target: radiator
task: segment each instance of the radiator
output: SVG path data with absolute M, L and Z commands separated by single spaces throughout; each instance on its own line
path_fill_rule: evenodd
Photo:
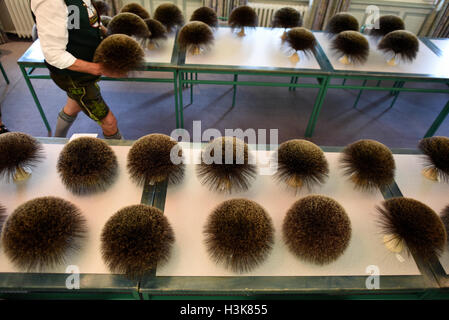
M 29 3 L 29 0 L 5 0 L 5 3 L 12 21 L 14 25 L 15 31 L 19 37 L 25 38 L 30 36 L 31 38 L 32 30 L 34 24 Z
M 247 5 L 255 9 L 258 16 L 258 20 L 259 26 L 264 27 L 271 27 L 272 22 L 274 13 L 279 9 L 288 6 L 284 4 L 282 5 L 269 4 L 257 3 L 250 3 Z M 287 5 L 299 11 L 304 21 L 305 21 L 308 9 L 308 6 L 297 6 Z

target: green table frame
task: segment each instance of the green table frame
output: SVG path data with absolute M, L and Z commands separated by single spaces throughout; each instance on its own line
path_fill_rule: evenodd
M 143 299 L 150 300 L 179 299 L 253 299 L 257 298 L 282 299 L 309 299 L 314 298 L 329 299 L 434 299 L 448 297 L 449 291 L 444 290 L 437 280 L 439 275 L 434 273 L 434 265 L 424 261 L 412 253 L 414 259 L 421 273 L 421 276 L 380 276 L 380 283 L 381 289 L 373 290 L 366 289 L 365 282 L 368 276 L 315 276 L 279 277 L 249 277 L 245 276 L 231 277 L 188 277 L 168 276 L 160 277 L 156 275 L 145 277 L 140 285 L 140 292 Z M 167 182 L 156 184 L 157 191 L 154 205 L 164 211 L 167 188 Z M 382 194 L 385 199 L 403 196 L 395 181 L 392 185 L 382 190 Z M 394 154 L 419 154 L 418 150 L 395 149 Z M 342 147 L 321 147 L 324 152 L 341 152 Z M 266 146 L 265 150 L 273 150 L 278 147 Z
M 175 41 L 172 54 L 171 63 L 150 63 L 146 62 L 142 67 L 135 71 L 156 72 L 166 72 L 174 74 L 171 78 L 160 78 L 140 77 L 118 78 L 101 77 L 101 80 L 110 81 L 116 81 L 131 82 L 172 83 L 174 88 L 175 116 L 176 114 L 176 127 L 179 128 L 178 109 L 178 91 L 177 87 L 178 81 L 178 71 L 177 67 L 178 51 L 177 41 Z M 18 61 L 18 63 L 26 83 L 34 100 L 36 106 L 46 127 L 49 137 L 52 135 L 51 128 L 36 92 L 32 84 L 31 80 L 36 79 L 51 79 L 48 74 L 42 75 L 33 75 L 34 71 L 39 68 L 42 69 L 47 69 L 47 68 L 43 60 L 37 60 L 32 58 L 33 54 L 33 47 L 30 47 Z
M 184 128 L 184 116 L 183 91 L 186 87 L 190 87 L 190 104 L 193 104 L 193 85 L 198 84 L 228 85 L 233 87 L 233 92 L 231 108 L 235 106 L 236 100 L 237 86 L 285 87 L 288 87 L 290 91 L 299 88 L 314 88 L 318 90 L 313 111 L 317 108 L 321 97 L 324 93 L 327 83 L 328 73 L 324 65 L 316 57 L 321 69 L 278 68 L 274 67 L 233 66 L 231 65 L 205 65 L 185 64 L 186 51 L 179 51 L 178 66 L 179 70 L 178 74 L 179 80 L 179 116 L 181 128 Z M 262 76 L 285 77 L 290 78 L 290 82 L 261 81 L 257 80 L 247 81 L 243 81 L 239 80 L 239 75 L 252 76 Z M 233 81 L 219 80 L 207 80 L 199 79 L 199 74 L 208 74 L 233 75 Z M 314 78 L 317 83 L 298 83 L 298 78 Z M 313 112 L 308 123 L 312 120 Z M 192 75 L 195 74 L 195 79 Z
M 322 72 L 312 72 L 307 69 L 276 69 L 276 70 L 268 68 L 264 69 L 259 68 L 253 69 L 242 67 L 233 67 L 227 69 L 211 66 L 197 65 L 181 66 L 178 73 L 179 79 L 179 116 L 181 127 L 184 128 L 183 99 L 183 90 L 186 84 L 190 84 L 190 103 L 193 103 L 193 84 L 233 85 L 233 90 L 232 107 L 235 107 L 237 86 L 256 86 L 269 87 L 310 88 L 315 88 L 319 89 L 315 103 L 314 110 L 318 107 L 319 97 L 322 96 L 326 86 L 327 76 Z M 316 83 L 299 83 L 292 81 L 289 83 L 261 81 L 242 81 L 238 80 L 239 75 L 252 76 L 269 76 L 295 78 L 312 78 L 316 79 Z M 199 79 L 198 74 L 229 74 L 234 75 L 233 81 L 217 80 L 203 80 Z M 192 74 L 196 75 L 195 80 L 193 79 Z M 190 74 L 190 79 L 186 76 Z
M 185 52 L 179 51 L 175 41 L 171 64 L 148 63 L 139 71 L 150 71 L 169 72 L 173 73 L 173 78 L 127 78 L 119 79 L 103 77 L 101 80 L 173 83 L 175 104 L 176 128 L 184 128 L 184 113 L 183 92 L 185 88 L 190 87 L 190 103 L 193 103 L 193 85 L 198 84 L 228 85 L 233 87 L 232 106 L 234 108 L 236 100 L 237 86 L 288 87 L 291 91 L 299 87 L 319 89 L 304 135 L 309 138 L 313 136 L 328 89 L 351 89 L 360 90 L 354 105 L 356 106 L 364 90 L 381 91 L 388 91 L 394 96 L 390 108 L 394 105 L 400 92 L 445 93 L 449 93 L 449 89 L 407 88 L 403 87 L 408 82 L 444 83 L 449 85 L 449 78 L 442 78 L 431 75 L 417 74 L 384 73 L 368 72 L 350 72 L 334 70 L 328 59 L 319 44 L 315 56 L 322 70 L 305 69 L 235 66 L 205 65 L 185 65 Z M 51 128 L 32 84 L 31 79 L 49 79 L 49 75 L 32 75 L 36 68 L 46 68 L 43 61 L 37 61 L 31 58 L 32 53 L 31 48 L 18 60 L 19 66 L 48 132 L 51 137 Z M 449 113 L 449 100 L 425 134 L 424 137 L 433 136 Z M 290 83 L 268 81 L 239 81 L 239 75 L 252 76 L 290 77 Z M 233 80 L 209 80 L 199 79 L 199 74 L 213 74 L 234 75 Z M 438 55 L 442 54 L 440 49 L 427 38 L 421 38 L 422 42 Z M 317 83 L 298 83 L 298 78 L 315 78 Z M 351 85 L 346 85 L 347 79 L 360 80 L 363 84 Z M 382 81 L 394 81 L 393 87 L 381 86 Z M 342 84 L 332 83 L 333 79 L 343 79 Z M 367 86 L 368 81 L 377 81 L 376 86 Z
M 429 269 L 435 278 L 440 289 L 438 291 L 434 291 L 430 292 L 428 298 L 433 299 L 449 299 L 449 274 L 447 274 L 440 262 L 435 256 L 432 260 L 427 263 Z M 402 154 L 421 154 L 421 152 L 417 150 L 402 150 Z M 402 192 L 397 188 L 396 195 L 401 197 L 403 196 Z
M 431 269 L 436 278 L 437 282 L 441 289 L 440 290 L 440 296 L 447 298 L 449 298 L 449 274 L 447 274 L 443 267 L 438 259 L 433 259 L 430 266 Z
M 403 87 L 408 82 L 420 83 L 418 82 L 449 84 L 449 78 L 445 77 L 437 77 L 433 75 L 417 74 L 387 73 L 352 71 L 346 71 L 334 70 L 329 60 L 323 51 L 319 43 L 317 46 L 317 58 L 321 64 L 325 66 L 326 70 L 329 70 L 329 76 L 321 96 L 317 98 L 320 100 L 315 106 L 305 137 L 312 137 L 321 111 L 326 94 L 329 89 L 353 89 L 360 90 L 353 107 L 356 107 L 361 95 L 364 90 L 379 91 L 388 91 L 394 95 L 390 108 L 394 105 L 400 92 L 442 93 L 449 93 L 449 89 L 408 88 Z M 449 113 L 449 100 L 424 135 L 424 138 L 433 136 Z M 441 51 L 438 51 L 429 38 L 421 38 L 422 42 L 428 46 L 436 55 L 441 55 Z M 362 80 L 362 85 L 346 85 L 346 79 Z M 394 81 L 393 87 L 381 86 L 382 81 Z M 367 86 L 367 81 L 376 81 L 376 86 Z M 339 84 L 333 84 L 332 79 L 342 79 L 344 82 L 338 81 Z
M 156 277 L 156 268 L 140 279 L 130 280 L 121 275 L 105 274 L 80 274 L 81 290 L 69 290 L 64 286 L 68 274 L 28 273 L 0 273 L 0 298 L 7 299 L 147 299 L 155 300 L 164 299 L 264 299 L 309 299 L 313 298 L 330 299 L 435 299 L 449 298 L 449 277 L 444 271 L 438 261 L 428 264 L 413 256 L 421 273 L 419 276 L 380 276 L 381 289 L 369 290 L 365 288 L 366 276 L 270 277 Z M 167 189 L 167 181 L 153 185 L 145 184 L 140 203 L 152 205 L 164 211 Z M 381 191 L 385 199 L 403 195 L 394 182 L 390 187 Z M 40 138 L 41 143 L 52 144 L 65 144 L 69 139 L 57 138 Z M 134 141 L 105 141 L 110 145 L 130 146 Z M 419 154 L 418 150 L 392 150 L 396 154 Z M 324 152 L 341 152 L 342 147 L 322 147 Z M 277 146 L 265 146 L 265 150 L 275 150 Z
M 141 279 L 132 280 L 128 279 L 122 275 L 108 274 L 80 274 L 80 289 L 76 290 L 70 290 L 66 288 L 65 283 L 69 274 L 31 273 L 0 273 L 0 299 L 124 299 L 141 300 L 141 296 L 139 292 L 139 287 Z M 142 192 L 141 203 L 146 204 L 153 205 L 156 198 L 156 188 L 146 183 Z M 39 141 L 45 144 L 65 144 L 70 140 L 63 138 L 39 138 Z M 112 146 L 130 146 L 135 142 L 128 140 L 103 140 L 108 144 Z
M 403 86 L 408 82 L 449 83 L 449 78 L 437 77 L 432 75 L 414 74 L 340 71 L 333 68 L 321 46 L 317 43 L 317 51 L 315 56 L 322 70 L 300 69 L 266 68 L 262 67 L 203 65 L 185 64 L 185 52 L 179 52 L 179 97 L 180 101 L 179 116 L 182 128 L 184 123 L 183 108 L 183 89 L 190 84 L 190 103 L 193 103 L 193 84 L 233 85 L 233 93 L 232 108 L 235 104 L 237 85 L 255 86 L 288 87 L 293 91 L 296 87 L 319 88 L 311 115 L 305 133 L 305 137 L 309 138 L 313 136 L 328 89 L 355 89 L 360 91 L 354 104 L 356 106 L 364 90 L 388 91 L 394 96 L 390 108 L 392 107 L 398 98 L 400 92 L 445 93 L 449 93 L 449 89 L 407 88 Z M 238 75 L 266 75 L 291 77 L 290 83 L 250 81 L 238 81 Z M 424 137 L 433 136 L 449 113 L 449 101 L 445 106 L 424 135 Z M 209 74 L 234 74 L 234 81 L 204 80 L 198 79 L 198 73 Z M 442 52 L 427 38 L 421 38 L 422 42 L 438 55 Z M 298 84 L 298 77 L 317 78 L 317 84 Z M 362 80 L 362 85 L 346 85 L 347 79 Z M 381 86 L 382 81 L 394 81 L 393 87 Z M 377 82 L 376 86 L 367 86 L 368 81 L 372 80 Z M 333 84 L 332 79 L 342 79 L 341 84 Z

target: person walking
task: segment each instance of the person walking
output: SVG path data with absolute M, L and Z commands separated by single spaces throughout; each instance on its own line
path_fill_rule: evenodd
M 54 137 L 66 137 L 69 129 L 77 117 L 78 113 L 82 111 L 101 126 L 105 139 L 123 139 L 118 127 L 116 118 L 102 97 L 98 83 L 102 74 L 111 77 L 122 77 L 126 75 L 107 72 L 100 63 L 92 63 L 95 51 L 105 36 L 105 28 L 101 25 L 100 16 L 92 0 L 31 0 L 31 8 L 35 18 L 37 30 L 39 35 L 40 43 L 51 78 L 57 86 L 67 93 L 67 103 L 59 113 Z

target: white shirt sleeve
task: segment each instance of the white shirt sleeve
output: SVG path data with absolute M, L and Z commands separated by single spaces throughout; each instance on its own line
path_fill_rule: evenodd
M 51 65 L 60 69 L 65 69 L 71 66 L 75 63 L 76 59 L 73 55 L 66 51 L 68 40 L 68 10 L 64 0 L 31 0 L 31 6 L 32 10 L 36 17 L 36 24 L 42 50 L 46 61 Z

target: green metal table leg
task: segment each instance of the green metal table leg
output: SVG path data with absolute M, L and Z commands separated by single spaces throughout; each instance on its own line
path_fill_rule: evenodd
M 236 94 L 237 86 L 235 83 L 233 86 L 233 94 L 232 107 L 236 106 L 235 105 L 236 99 Z M 234 82 L 238 81 L 238 74 L 234 74 Z
M 179 77 L 178 75 L 179 81 L 179 114 L 180 128 L 184 128 L 183 109 L 184 108 L 183 101 L 183 87 L 184 81 L 183 83 L 184 77 L 183 72 L 179 72 Z
M 194 84 L 190 83 L 190 104 L 193 104 L 193 85 Z M 190 80 L 193 80 L 193 73 L 190 73 Z
M 323 79 L 322 86 L 319 91 L 318 94 L 313 110 L 306 129 L 305 137 L 309 138 L 313 135 L 318 117 L 322 107 L 328 88 L 328 86 L 330 79 L 329 77 Z
M 380 79 L 377 83 L 376 87 L 379 87 L 381 85 L 381 81 Z
M 397 88 L 399 84 L 399 81 L 395 81 L 394 86 L 393 84 L 393 88 Z M 390 95 L 394 95 L 396 92 L 397 91 L 390 91 Z
M 182 80 L 185 80 L 187 78 L 187 74 L 186 73 L 182 73 Z M 183 81 L 183 86 L 181 87 L 186 88 L 187 88 L 187 83 L 184 83 Z
M 345 78 L 342 83 L 343 87 L 345 84 L 347 79 Z
M 437 117 L 433 123 L 424 136 L 424 138 L 430 137 L 433 136 L 438 129 L 449 113 L 449 100 L 443 109 Z
M 294 80 L 295 77 L 291 77 L 290 82 L 290 84 L 293 84 Z M 290 91 L 294 90 L 293 89 L 293 87 L 289 86 L 288 89 Z
M 27 72 L 24 67 L 20 65 L 20 68 L 23 75 L 26 83 L 30 91 L 36 105 L 43 121 L 46 127 L 48 132 L 48 136 L 51 137 L 51 128 L 46 117 L 36 93 L 28 76 Z
M 400 91 L 397 91 L 395 94 L 395 96 L 389 108 L 389 109 L 393 107 L 400 93 Z M 396 87 L 398 88 L 402 88 L 406 82 L 402 81 L 401 82 L 400 81 Z
M 353 108 L 356 108 L 361 96 L 363 92 L 363 89 L 361 89 L 354 104 Z M 367 82 L 367 80 L 364 80 L 362 86 L 365 87 Z
M 32 73 L 37 69 L 35 67 L 31 67 L 31 69 L 30 67 L 27 73 L 28 75 L 32 75 Z
M 176 69 L 173 73 L 174 94 L 175 98 L 175 110 L 176 124 L 176 128 L 178 129 L 180 128 L 179 117 L 178 94 L 178 85 L 177 87 L 178 79 L 178 72 Z
M 0 69 L 3 76 L 5 80 L 8 85 L 10 84 L 10 82 L 8 78 L 5 70 L 4 69 L 2 64 L 1 63 L 0 61 Z
M 299 77 L 295 77 L 294 85 L 295 84 L 299 83 L 298 82 Z M 293 87 L 293 90 L 296 91 L 296 87 Z

